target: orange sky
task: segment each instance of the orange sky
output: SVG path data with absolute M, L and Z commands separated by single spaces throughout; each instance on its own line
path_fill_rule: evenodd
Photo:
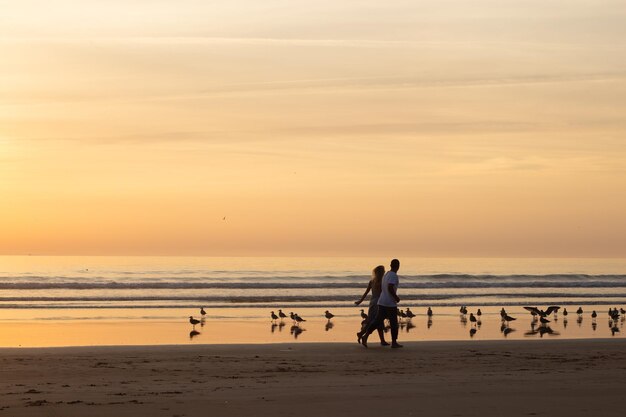
M 387 251 L 413 256 L 626 256 L 626 27 L 623 1 L 395 1 L 266 1 L 240 0 L 205 2 L 59 0 L 53 3 L 42 1 L 0 2 L 0 254 L 370 255 Z

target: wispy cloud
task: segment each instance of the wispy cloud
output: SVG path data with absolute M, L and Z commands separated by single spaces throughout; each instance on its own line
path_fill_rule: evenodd
M 183 101 L 207 99 L 229 96 L 285 95 L 334 94 L 342 92 L 392 91 L 416 89 L 498 87 L 531 85 L 622 81 L 626 79 L 626 69 L 621 71 L 592 73 L 562 73 L 480 77 L 437 78 L 416 76 L 412 77 L 401 76 L 324 78 L 295 80 L 276 80 L 246 83 L 229 83 L 192 92 L 186 92 L 162 94 L 147 94 L 135 95 L 130 94 L 110 95 L 68 94 L 63 98 L 64 93 L 50 94 L 50 98 L 41 97 L 37 98 L 37 94 L 28 94 L 28 98 L 12 101 L 5 99 L 0 102 L 0 106 L 29 106 L 33 104 L 91 102 L 125 102 L 123 103 L 166 101 Z
M 526 48 L 555 49 L 559 50 L 595 48 L 611 50 L 625 48 L 626 43 L 613 43 L 609 44 L 577 42 L 542 42 L 522 41 L 513 39 L 496 41 L 483 39 L 477 40 L 444 40 L 430 41 L 403 39 L 328 38 L 259 37 L 239 37 L 194 35 L 180 36 L 61 36 L 52 35 L 48 36 L 0 36 L 0 44 L 69 44 L 73 45 L 92 44 L 134 45 L 278 45 L 365 48 L 387 48 L 391 47 L 406 48 L 433 48 L 450 47 L 484 49 L 510 47 L 514 46 Z

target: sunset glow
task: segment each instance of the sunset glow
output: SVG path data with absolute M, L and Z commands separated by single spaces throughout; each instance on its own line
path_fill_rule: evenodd
M 377 1 L 122 1 L 0 1 L 0 254 L 342 255 L 626 257 L 626 31 L 623 1 L 398 1 L 391 4 Z

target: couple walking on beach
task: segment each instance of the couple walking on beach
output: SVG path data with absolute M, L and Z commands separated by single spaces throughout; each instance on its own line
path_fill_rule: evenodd
M 390 324 L 392 341 L 391 348 L 401 348 L 402 346 L 397 342 L 398 332 L 398 310 L 397 305 L 400 301 L 397 292 L 399 281 L 397 273 L 401 264 L 398 259 L 392 259 L 390 266 L 390 271 L 386 272 L 384 266 L 380 265 L 375 268 L 372 273 L 372 277 L 364 294 L 355 304 L 359 305 L 366 297 L 371 290 L 371 297 L 367 317 L 364 321 L 362 328 L 357 334 L 357 341 L 366 347 L 369 335 L 376 329 L 379 334 L 381 345 L 386 346 L 390 345 L 385 341 L 384 334 L 384 322 L 387 318 Z

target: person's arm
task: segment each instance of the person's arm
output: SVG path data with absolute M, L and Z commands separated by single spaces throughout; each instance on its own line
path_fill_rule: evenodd
M 362 296 L 359 300 L 355 302 L 355 305 L 360 305 L 364 300 L 370 291 L 372 286 L 372 282 L 370 281 L 366 290 Z
M 389 293 L 390 293 L 397 303 L 401 302 L 400 301 L 400 299 L 397 295 L 396 290 L 394 284 L 391 284 L 391 282 L 388 286 Z

